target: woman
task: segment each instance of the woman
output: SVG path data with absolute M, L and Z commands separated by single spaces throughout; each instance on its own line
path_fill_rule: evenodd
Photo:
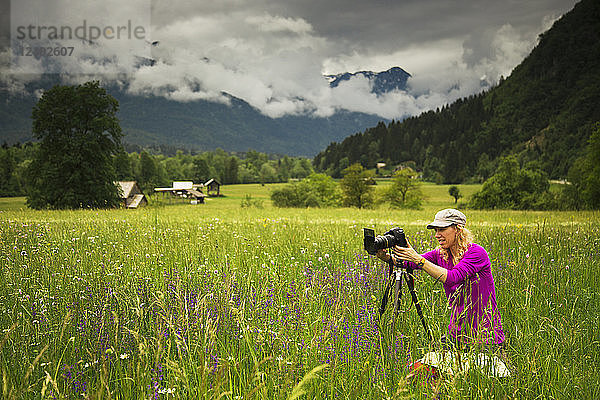
M 460 211 L 453 209 L 446 209 L 438 212 L 427 228 L 435 230 L 435 235 L 440 247 L 420 255 L 410 245 L 405 248 L 396 246 L 392 249 L 393 256 L 380 249 L 377 256 L 384 261 L 398 263 L 402 260 L 412 263 L 412 268 L 421 269 L 435 279 L 442 282 L 448 299 L 451 312 L 448 337 L 442 338 L 442 344 L 446 347 L 451 343 L 460 347 L 467 347 L 477 342 L 490 347 L 503 347 L 505 339 L 497 306 L 494 283 L 489 256 L 483 247 L 474 243 L 472 234 L 465 228 L 466 216 Z

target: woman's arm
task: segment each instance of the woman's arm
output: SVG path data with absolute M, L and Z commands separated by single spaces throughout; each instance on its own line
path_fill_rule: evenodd
M 414 250 L 410 244 L 408 244 L 408 247 L 404 247 L 394 246 L 393 251 L 394 256 L 399 259 L 415 263 L 418 266 L 428 274 L 435 279 L 445 283 L 447 279 L 448 272 L 445 268 L 441 267 L 426 259 L 419 254 Z
M 459 262 L 455 264 L 454 268 L 448 272 L 447 281 L 452 284 L 461 282 L 468 278 L 472 277 L 486 269 L 490 270 L 491 273 L 489 256 L 484 248 L 476 244 L 472 244 Z

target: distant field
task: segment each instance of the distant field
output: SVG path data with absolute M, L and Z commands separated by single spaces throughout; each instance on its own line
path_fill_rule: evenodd
M 225 197 L 208 199 L 202 206 L 183 203 L 126 210 L 35 211 L 24 209 L 24 198 L 0 200 L 0 256 L 3 278 L 0 282 L 0 368 L 3 399 L 90 398 L 118 398 L 291 399 L 305 392 L 307 399 L 386 399 L 431 398 L 437 396 L 429 385 L 406 385 L 407 365 L 437 345 L 428 342 L 407 294 L 403 299 L 403 311 L 395 322 L 389 309 L 380 321 L 377 314 L 385 280 L 384 265 L 362 251 L 362 227 L 374 227 L 379 234 L 393 226 L 404 227 L 414 248 L 423 252 L 435 246 L 425 227 L 438 209 L 455 205 L 445 186 L 424 185 L 427 201 L 422 210 L 279 209 L 270 205 L 269 192 L 280 185 L 233 185 L 221 187 Z M 469 226 L 490 254 L 503 326 L 508 338 L 508 354 L 517 374 L 509 378 L 492 378 L 475 369 L 443 377 L 438 398 L 487 398 L 543 399 L 600 398 L 600 381 L 595 366 L 600 364 L 600 258 L 600 216 L 598 212 L 466 211 Z M 426 276 L 416 275 L 416 289 L 435 339 L 446 333 L 449 313 L 442 287 Z M 264 202 L 261 208 L 241 208 L 241 200 L 248 194 Z M 466 197 L 478 186 L 460 186 Z
M 26 202 L 26 197 L 10 197 L 6 198 L 0 197 L 0 211 L 16 211 L 22 209 L 27 209 Z
M 217 198 L 208 198 L 205 204 L 200 206 L 208 208 L 238 208 L 242 200 L 248 195 L 255 199 L 262 200 L 264 207 L 271 208 L 270 196 L 271 192 L 286 185 L 282 183 L 274 184 L 246 184 L 228 185 L 222 186 L 221 191 L 224 196 Z M 422 185 L 422 189 L 425 196 L 425 207 L 437 207 L 441 208 L 454 206 L 454 198 L 450 197 L 448 193 L 449 185 L 438 185 L 427 183 Z M 18 210 L 26 207 L 24 196 L 16 198 L 0 198 L 0 211 Z M 463 203 L 470 196 L 481 188 L 481 185 L 457 185 L 464 197 L 458 201 Z M 190 205 L 182 200 L 174 199 L 162 201 L 167 205 Z M 379 180 L 374 190 L 380 190 L 389 184 L 389 180 Z M 161 195 L 155 197 L 160 200 Z

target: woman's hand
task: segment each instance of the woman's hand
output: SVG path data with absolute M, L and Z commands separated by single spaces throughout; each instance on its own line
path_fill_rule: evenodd
M 395 257 L 402 260 L 406 261 L 410 261 L 416 263 L 420 261 L 422 257 L 414 250 L 409 243 L 407 247 L 394 246 L 392 250 Z
M 381 249 L 377 251 L 376 256 L 380 259 L 385 262 L 389 262 L 391 257 L 384 249 Z
M 417 264 L 421 261 L 423 261 L 421 268 L 424 271 L 435 279 L 445 283 L 447 279 L 448 270 L 435 264 L 430 261 L 425 260 L 420 254 L 418 254 L 408 243 L 408 247 L 404 247 L 394 246 L 392 250 L 393 250 L 393 254 L 396 259 L 413 262 L 413 263 Z

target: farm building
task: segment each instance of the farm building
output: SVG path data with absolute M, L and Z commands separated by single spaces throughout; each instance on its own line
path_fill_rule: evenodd
M 173 196 L 185 199 L 189 199 L 193 203 L 204 203 L 204 198 L 207 197 L 200 189 L 198 185 L 194 185 L 192 181 L 174 181 L 172 187 L 168 188 L 154 188 L 155 192 L 164 194 L 168 193 Z
M 124 207 L 129 208 L 135 208 L 146 205 L 148 203 L 145 196 L 138 186 L 136 181 L 119 181 L 117 183 L 120 189 L 121 197 Z
M 205 189 L 206 187 L 207 195 L 212 196 L 219 196 L 220 194 L 220 188 L 221 184 L 216 180 L 214 179 L 211 179 L 205 183 L 204 184 Z M 213 193 L 210 192 L 212 191 Z

